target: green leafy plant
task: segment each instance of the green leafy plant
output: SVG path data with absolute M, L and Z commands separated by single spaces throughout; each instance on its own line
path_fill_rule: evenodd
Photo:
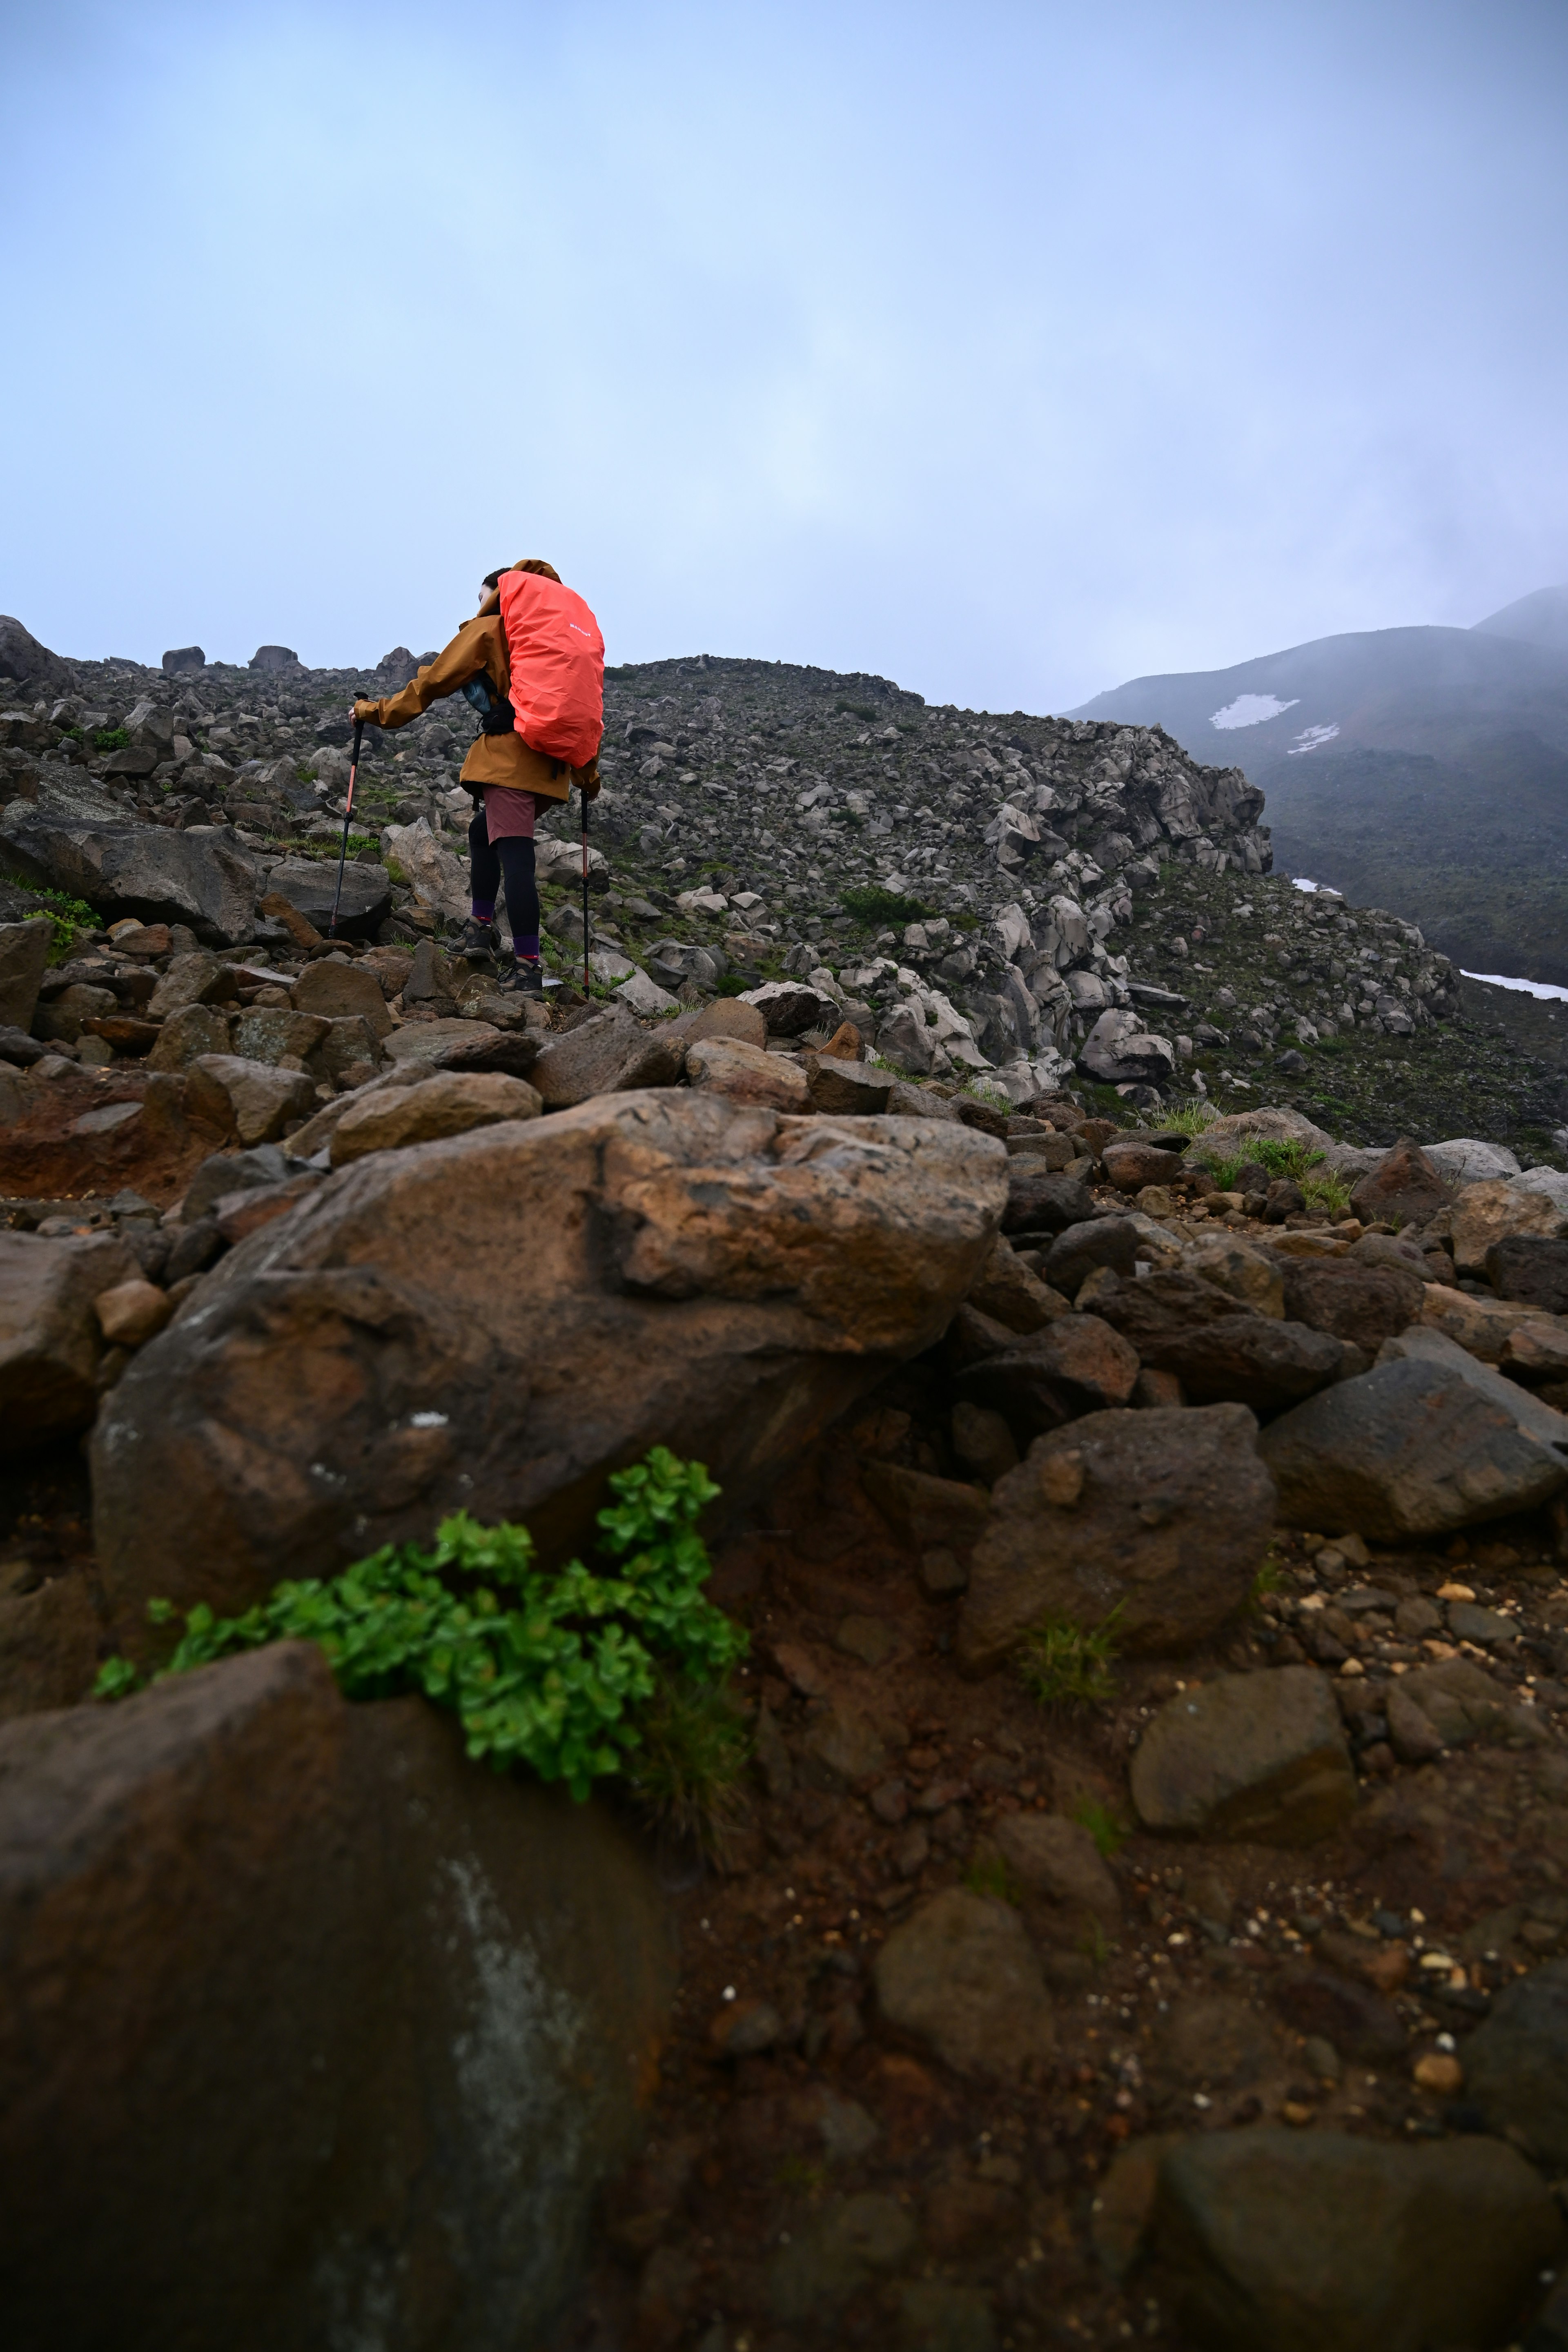
M 130 741 L 129 731 L 122 727 L 98 729 L 91 739 L 95 750 L 100 752 L 109 752 L 128 748 Z
M 1115 1654 L 1116 1622 L 1120 1614 L 1120 1604 L 1098 1627 L 1089 1628 L 1066 1620 L 1047 1620 L 1026 1636 L 1019 1654 L 1019 1669 L 1026 1688 L 1043 1706 L 1069 1707 L 1106 1704 L 1115 1690 L 1109 1665 Z
M 1095 1800 L 1084 1797 L 1074 1808 L 1072 1818 L 1079 1825 L 1088 1830 L 1100 1854 L 1107 1861 L 1115 1855 L 1131 1833 L 1127 1826 L 1108 1806 Z
M 19 873 L 8 872 L 4 878 L 36 901 L 36 913 L 47 917 L 54 927 L 47 961 L 52 966 L 69 961 L 79 935 L 93 933 L 99 927 L 99 916 L 88 903 L 57 890 L 37 886 Z
M 192 1609 L 164 1675 L 279 1640 L 307 1639 L 319 1643 L 348 1698 L 374 1699 L 416 1691 L 459 1716 L 470 1757 L 502 1769 L 523 1764 L 546 1781 L 563 1780 L 579 1801 L 598 1779 L 625 1773 L 651 1724 L 672 1747 L 662 1693 L 668 1677 L 694 1694 L 715 1689 L 747 1645 L 747 1635 L 703 1597 L 709 1558 L 694 1522 L 719 1492 L 700 1463 L 684 1463 L 660 1446 L 640 1465 L 609 1478 L 614 1502 L 598 1514 L 602 1549 L 617 1566 L 598 1577 L 575 1559 L 555 1575 L 538 1570 L 528 1529 L 508 1522 L 487 1528 L 461 1512 L 441 1522 L 432 1549 L 388 1545 L 331 1580 L 285 1582 L 243 1616 L 219 1620 L 205 1603 Z M 134 1683 L 122 1658 L 101 1669 L 95 1695 L 121 1697 Z M 148 1606 L 153 1623 L 168 1623 L 177 1612 L 156 1601 Z

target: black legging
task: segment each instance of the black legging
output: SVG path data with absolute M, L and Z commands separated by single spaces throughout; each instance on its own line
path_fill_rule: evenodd
M 539 952 L 540 902 L 535 877 L 535 852 L 533 839 L 506 835 L 493 845 L 489 839 L 485 812 L 482 805 L 476 810 L 469 827 L 471 898 L 477 907 L 493 907 L 504 881 L 505 898 L 515 953 L 534 958 Z

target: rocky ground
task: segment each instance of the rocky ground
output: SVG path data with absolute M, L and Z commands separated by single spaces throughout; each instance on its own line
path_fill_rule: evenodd
M 1201 2352 L 1489 2352 L 1568 2344 L 1561 2194 L 1568 2147 L 1568 1207 L 1551 1071 L 1486 1049 L 1420 933 L 1270 877 L 1256 796 L 1146 731 L 931 711 L 887 686 L 758 664 L 671 664 L 614 678 L 592 984 L 520 1007 L 450 951 L 454 741 L 378 747 L 342 942 L 323 939 L 344 677 L 64 665 L 27 649 L 8 711 L 0 971 L 0 1944 L 16 1995 L 0 2044 L 8 2177 L 86 2185 L 20 2200 L 7 2252 L 29 2346 L 112 2273 L 130 2342 L 190 2319 L 235 2341 L 373 2340 L 720 2352 L 894 2342 L 918 2352 L 1152 2340 Z M 104 1655 L 148 1648 L 147 1600 L 231 1611 L 467 1508 L 528 1519 L 550 1556 L 584 1541 L 606 1475 L 658 1439 L 715 1468 L 713 1594 L 752 1633 L 739 1687 L 754 1760 L 716 1856 L 642 1847 L 595 1802 L 594 1866 L 542 1799 L 514 1854 L 500 1785 L 433 1738 L 422 1701 L 346 1708 L 308 1648 L 259 1652 L 108 1709 L 83 1703 Z M 583 947 L 565 877 L 546 889 L 560 963 Z M 259 2167 L 218 2117 L 268 2116 Z M 190 2193 L 249 2165 L 244 2200 Z

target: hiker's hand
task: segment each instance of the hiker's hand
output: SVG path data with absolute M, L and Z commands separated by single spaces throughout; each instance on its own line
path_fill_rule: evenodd
M 356 724 L 380 724 L 378 704 L 373 700 L 359 699 L 354 702 L 352 716 Z

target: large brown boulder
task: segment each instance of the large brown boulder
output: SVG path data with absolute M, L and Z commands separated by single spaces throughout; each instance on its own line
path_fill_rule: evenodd
M 674 1983 L 674 1951 L 651 1868 L 607 1811 L 470 1764 L 458 1726 L 416 1697 L 357 1707 L 342 1701 L 314 1647 L 288 1643 L 175 1679 L 126 1703 L 32 1717 L 0 1732 L 0 2246 L 7 2343 L 21 2352 L 112 2345 L 128 2352 L 256 2352 L 344 2342 L 499 2352 L 543 2340 L 576 2266 L 596 2184 L 630 2154 Z
M 1130 1402 L 1140 1371 L 1139 1355 L 1110 1325 L 1092 1314 L 1068 1312 L 1019 1345 L 971 1365 L 959 1375 L 956 1386 L 960 1400 L 1000 1413 L 1020 1444 L 1078 1416 Z
M 1306 1324 L 1239 1311 L 1232 1316 L 1201 1323 L 1139 1350 L 1142 1361 L 1152 1369 L 1175 1374 L 1193 1402 L 1245 1402 L 1261 1412 L 1273 1412 L 1308 1397 L 1341 1374 L 1346 1353 L 1343 1342 Z
M 1246 1407 L 1232 1403 L 1204 1408 L 1100 1412 L 1035 1441 L 1023 1463 L 995 1484 L 991 1525 L 974 1548 L 957 1651 L 965 1672 L 984 1673 L 1001 1663 L 1022 1635 L 1045 1619 L 1099 1625 L 1115 1612 L 1117 1645 L 1137 1654 L 1177 1651 L 1205 1639 L 1246 1601 L 1268 1539 L 1275 1488 L 1256 1451 L 1257 1423 Z
M 1142 1823 L 1153 1832 L 1292 1846 L 1312 1843 L 1342 1824 L 1355 1808 L 1355 1780 L 1340 1713 L 1328 1677 L 1309 1666 L 1289 1667 L 1218 1676 L 1170 1698 L 1149 1725 L 1131 1764 L 1131 1790 Z
M 94 1437 L 96 1529 L 106 1592 L 130 1629 L 151 1595 L 242 1609 L 285 1573 L 323 1574 L 383 1542 L 426 1536 L 444 1511 L 527 1519 L 547 1550 L 590 1540 L 605 1475 L 661 1442 L 706 1462 L 734 1499 L 772 1483 L 805 1443 L 903 1358 L 927 1348 L 945 1327 L 988 1246 L 1005 1197 L 1006 1159 L 999 1144 L 953 1122 L 798 1118 L 680 1089 L 600 1097 L 574 1110 L 360 1160 L 229 1254 L 164 1332 L 140 1352 L 106 1404 Z

